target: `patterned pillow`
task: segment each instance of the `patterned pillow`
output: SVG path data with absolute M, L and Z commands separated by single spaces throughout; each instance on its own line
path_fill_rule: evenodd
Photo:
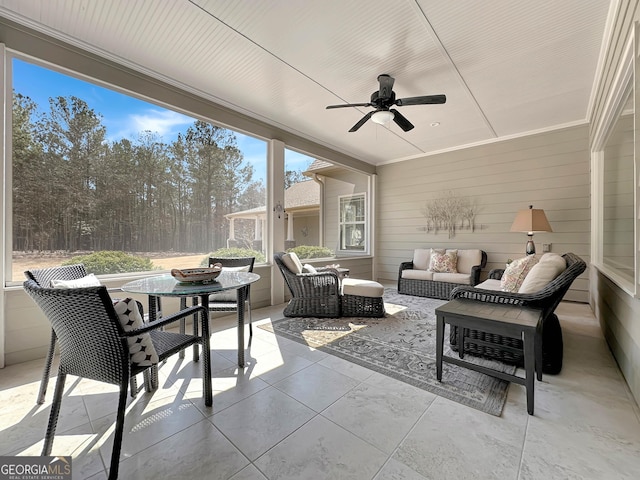
M 508 292 L 518 292 L 526 276 L 533 267 L 539 262 L 535 255 L 528 255 L 528 256 L 512 261 L 505 270 L 501 279 L 501 290 Z
M 159 359 L 149 333 L 145 333 L 137 336 L 127 338 L 130 352 L 130 360 L 133 365 L 148 366 L 159 363 Z M 113 305 L 124 330 L 129 331 L 142 327 L 144 323 L 136 302 L 130 298 L 125 298 L 114 303 Z
M 432 251 L 429 267 L 429 271 L 437 273 L 457 273 L 457 250 L 447 250 L 446 252 L 440 253 L 436 251 Z

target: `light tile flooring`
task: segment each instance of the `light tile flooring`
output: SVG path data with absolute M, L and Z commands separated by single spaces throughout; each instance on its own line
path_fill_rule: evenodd
M 638 478 L 640 467 L 640 424 L 638 410 L 587 305 L 562 303 L 557 311 L 563 324 L 565 345 L 564 368 L 559 376 L 547 376 L 536 384 L 535 416 L 527 415 L 524 387 L 512 384 L 502 417 L 494 417 L 434 395 L 356 365 L 254 328 L 252 346 L 247 350 L 248 366 L 243 372 L 234 367 L 236 336 L 232 318 L 216 319 L 213 337 L 214 406 L 206 409 L 201 394 L 202 385 L 199 365 L 176 357 L 161 368 L 161 388 L 152 394 L 141 392 L 128 408 L 120 469 L 121 479 L 230 479 L 234 480 L 283 479 L 490 479 L 607 479 Z M 73 478 L 106 479 L 117 394 L 112 387 L 85 380 L 69 378 L 52 453 L 73 456 Z M 39 455 L 50 405 L 36 406 L 35 401 L 43 361 L 35 361 L 0 369 L 0 455 Z M 254 311 L 254 323 L 282 317 L 282 306 Z M 53 379 L 47 397 L 53 395 Z

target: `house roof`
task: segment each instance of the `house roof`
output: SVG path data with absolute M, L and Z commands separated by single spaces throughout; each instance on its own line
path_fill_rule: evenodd
M 0 16 L 175 86 L 247 116 L 354 159 L 376 165 L 589 121 L 607 22 L 612 22 L 619 2 L 607 0 L 542 0 L 532 1 L 484 0 L 333 0 L 238 2 L 225 0 L 163 1 L 104 0 L 79 4 L 78 0 L 0 0 Z M 404 105 L 395 108 L 416 127 L 405 133 L 393 122 L 387 128 L 369 120 L 355 133 L 347 131 L 372 109 L 369 105 L 326 110 L 327 105 L 369 102 L 380 74 L 394 76 L 396 98 L 443 94 L 448 98 L 444 105 Z
M 284 207 L 286 211 L 294 212 L 299 211 L 318 210 L 320 203 L 320 187 L 318 183 L 312 180 L 295 183 L 286 190 L 284 195 L 285 203 Z M 253 219 L 259 216 L 264 216 L 266 213 L 266 206 L 261 206 L 250 209 L 231 213 L 224 216 L 227 218 L 249 218 Z

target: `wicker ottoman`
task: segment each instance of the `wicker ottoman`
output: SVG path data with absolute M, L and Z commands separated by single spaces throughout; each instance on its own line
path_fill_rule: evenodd
M 341 298 L 342 306 L 342 316 L 353 317 L 383 317 L 385 314 L 383 298 L 384 287 L 377 282 L 369 280 L 363 280 L 352 278 L 344 278 L 342 282 L 342 294 Z

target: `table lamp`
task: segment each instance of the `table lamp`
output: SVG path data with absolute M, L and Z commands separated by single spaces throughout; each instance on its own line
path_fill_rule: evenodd
M 535 246 L 533 240 L 533 236 L 534 232 L 553 232 L 543 209 L 535 209 L 530 204 L 529 209 L 521 210 L 518 212 L 510 230 L 512 232 L 525 232 L 528 236 L 528 240 L 526 246 L 526 254 L 531 255 L 535 254 Z

